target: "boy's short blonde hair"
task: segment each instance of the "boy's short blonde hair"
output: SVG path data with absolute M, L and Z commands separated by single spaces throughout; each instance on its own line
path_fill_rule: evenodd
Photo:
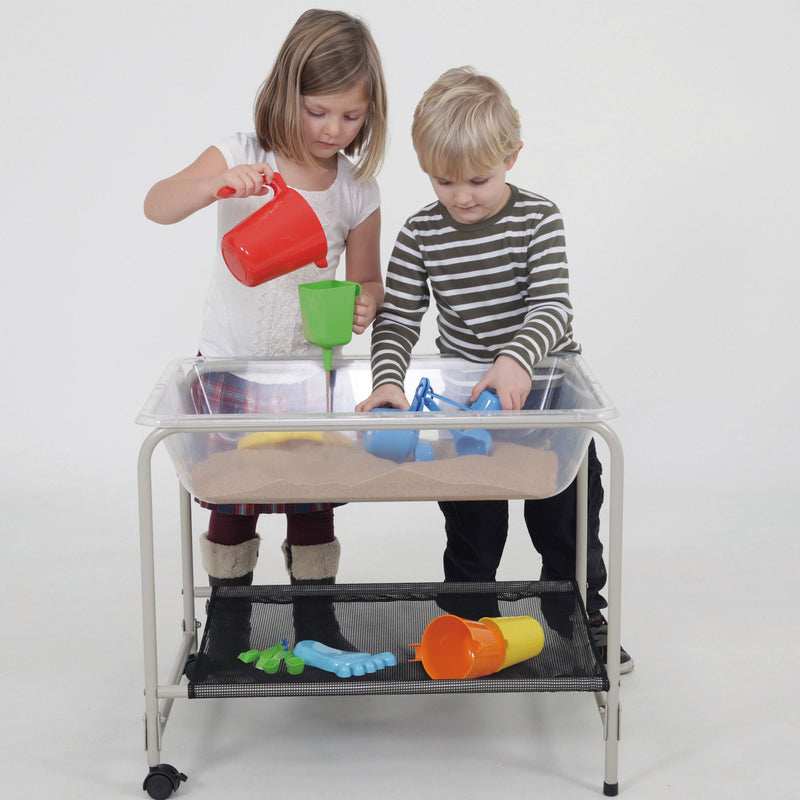
M 471 67 L 449 69 L 425 92 L 415 111 L 412 127 L 412 140 L 422 170 L 429 175 L 458 180 L 463 179 L 470 172 L 481 173 L 490 171 L 514 155 L 520 145 L 520 126 L 519 115 L 502 86 L 493 79 L 479 74 Z

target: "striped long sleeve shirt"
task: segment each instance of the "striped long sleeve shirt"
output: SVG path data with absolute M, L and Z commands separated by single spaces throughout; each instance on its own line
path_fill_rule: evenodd
M 489 364 L 501 353 L 513 357 L 531 374 L 534 366 L 551 352 L 580 352 L 579 344 L 572 339 L 572 307 L 569 296 L 567 259 L 562 217 L 556 205 L 540 195 L 511 186 L 511 197 L 503 209 L 482 223 L 457 224 L 437 200 L 408 219 L 397 238 L 387 271 L 385 300 L 373 325 L 371 359 L 374 388 L 389 382 L 402 386 L 413 348 L 419 338 L 421 322 L 433 296 L 437 309 L 437 350 L 475 362 Z

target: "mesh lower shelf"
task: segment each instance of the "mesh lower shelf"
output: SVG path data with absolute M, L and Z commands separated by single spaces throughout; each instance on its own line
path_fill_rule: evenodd
M 580 596 L 573 582 L 500 582 L 475 584 L 440 583 L 344 584 L 323 587 L 283 586 L 218 587 L 213 590 L 200 649 L 194 661 L 189 686 L 190 698 L 366 694 L 400 694 L 586 691 L 608 690 L 608 677 L 594 647 Z M 527 615 L 538 619 L 545 633 L 545 647 L 538 656 L 485 677 L 463 680 L 430 680 L 420 662 L 410 662 L 415 650 L 409 643 L 419 642 L 428 623 L 445 612 L 465 617 Z M 333 611 L 342 633 L 355 649 L 373 654 L 392 651 L 399 664 L 362 676 L 343 679 L 308 664 L 300 675 L 288 675 L 285 664 L 273 675 L 237 660 L 238 653 L 251 649 L 264 650 L 287 638 L 291 649 L 297 640 L 295 625 L 313 625 L 330 618 Z

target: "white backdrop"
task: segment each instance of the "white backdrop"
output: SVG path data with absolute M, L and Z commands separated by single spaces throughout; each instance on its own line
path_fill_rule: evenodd
M 331 5 L 365 17 L 382 52 L 389 89 L 392 138 L 382 174 L 384 263 L 402 219 L 433 196 L 409 145 L 412 108 L 427 85 L 448 67 L 469 63 L 504 82 L 522 116 L 525 148 L 509 179 L 554 199 L 565 214 L 577 332 L 588 362 L 619 408 L 628 491 L 684 487 L 754 491 L 796 483 L 796 430 L 786 413 L 800 404 L 795 344 L 798 274 L 795 250 L 799 135 L 796 85 L 800 7 L 792 0 L 518 2 L 345 0 Z M 41 501 L 55 490 L 133 499 L 136 451 L 146 431 L 132 421 L 168 359 L 194 354 L 214 239 L 213 208 L 175 226 L 161 227 L 145 220 L 140 206 L 150 184 L 180 168 L 222 135 L 251 128 L 251 104 L 281 42 L 306 2 L 146 0 L 121 4 L 88 0 L 66 3 L 32 1 L 6 9 L 0 31 L 3 243 L 2 314 L 3 349 L 2 480 L 4 502 Z M 419 352 L 434 350 L 429 328 Z M 350 351 L 368 353 L 365 336 Z
M 458 0 L 342 0 L 330 5 L 364 15 L 382 52 L 389 87 L 392 139 L 382 174 L 384 262 L 403 218 L 433 197 L 408 141 L 411 116 L 422 90 L 451 65 L 471 64 L 504 82 L 521 113 L 525 146 L 509 178 L 556 200 L 565 215 L 577 333 L 590 366 L 622 412 L 616 424 L 626 454 L 623 642 L 638 664 L 624 685 L 622 791 L 638 797 L 795 797 L 798 701 L 790 689 L 799 654 L 796 626 L 798 435 L 789 413 L 800 406 L 797 334 L 798 102 L 800 6 L 795 0 Z M 150 184 L 180 168 L 222 135 L 251 127 L 252 100 L 283 38 L 306 4 L 288 0 L 11 1 L 0 18 L 0 203 L 2 207 L 0 518 L 6 678 L 0 751 L 11 766 L 8 796 L 135 797 L 144 777 L 137 547 L 136 456 L 147 430 L 132 421 L 169 359 L 194 354 L 215 237 L 213 208 L 175 226 L 160 227 L 144 219 L 141 203 Z M 232 716 L 217 702 L 184 705 L 170 722 L 165 759 L 190 775 L 191 797 L 243 796 L 272 778 L 270 763 L 280 763 L 308 797 L 321 786 L 357 798 L 391 795 L 398 757 L 411 764 L 431 797 L 481 797 L 496 791 L 500 775 L 512 796 L 535 784 L 544 798 L 598 796 L 601 734 L 585 698 L 543 694 L 528 704 L 494 695 L 369 704 L 319 697 L 311 704 L 239 704 Z M 443 530 L 435 504 L 405 504 L 401 512 L 353 502 L 337 511 L 337 529 L 346 550 L 339 578 L 344 581 L 440 580 Z M 162 653 L 172 653 L 180 610 L 175 532 L 175 481 L 166 454 L 159 452 L 155 483 Z M 516 579 L 537 574 L 536 558 L 516 512 L 499 578 Z M 278 549 L 283 525 L 265 519 L 258 582 L 286 582 Z M 292 729 L 310 746 L 306 750 L 271 732 Z M 429 325 L 421 351 L 434 349 Z M 274 760 L 264 761 L 265 732 Z M 367 353 L 364 336 L 351 352 Z M 462 769 L 466 752 L 476 769 Z

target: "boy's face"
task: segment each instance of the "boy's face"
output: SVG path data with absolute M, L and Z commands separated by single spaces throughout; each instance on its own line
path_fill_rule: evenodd
M 516 160 L 518 150 L 514 155 L 499 164 L 490 171 L 472 174 L 468 173 L 459 181 L 440 175 L 429 175 L 436 196 L 454 220 L 462 224 L 474 224 L 489 218 L 500 210 L 509 199 L 511 190 L 506 183 L 506 174 Z

